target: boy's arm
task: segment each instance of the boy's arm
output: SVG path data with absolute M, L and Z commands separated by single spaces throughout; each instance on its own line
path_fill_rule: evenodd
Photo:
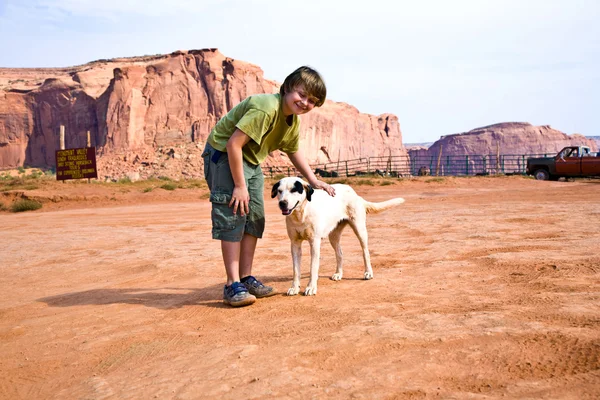
M 335 196 L 335 189 L 330 185 L 325 182 L 318 180 L 314 174 L 312 170 L 308 164 L 301 150 L 296 151 L 298 152 L 292 153 L 286 153 L 294 165 L 307 180 L 312 187 L 316 189 L 322 189 L 326 191 L 330 196 Z
M 242 148 L 252 139 L 239 129 L 236 129 L 228 141 L 226 146 L 229 164 L 234 184 L 234 188 L 229 206 L 229 207 L 233 207 L 233 215 L 237 213 L 238 208 L 242 216 L 248 214 L 249 210 L 249 195 L 245 180 L 243 168 L 243 161 Z

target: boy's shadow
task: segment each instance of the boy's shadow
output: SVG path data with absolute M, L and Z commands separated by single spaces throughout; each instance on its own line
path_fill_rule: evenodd
M 36 300 L 45 303 L 52 307 L 68 307 L 86 305 L 129 304 L 136 304 L 159 309 L 174 309 L 192 305 L 199 305 L 217 308 L 232 308 L 223 304 L 222 299 L 223 284 L 219 284 L 201 288 L 131 288 L 113 289 L 109 288 L 95 289 L 41 298 Z M 268 285 L 272 283 L 290 281 L 291 277 L 268 277 L 263 282 Z
M 216 287 L 200 288 L 133 288 L 113 289 L 109 288 L 95 289 L 80 292 L 76 292 L 42 298 L 37 300 L 43 302 L 52 307 L 68 307 L 86 305 L 129 304 L 136 304 L 159 309 L 174 309 L 189 305 L 195 305 L 202 304 L 208 306 L 218 307 L 219 292 Z

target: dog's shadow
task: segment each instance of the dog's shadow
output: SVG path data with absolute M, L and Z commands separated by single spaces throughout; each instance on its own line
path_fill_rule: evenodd
M 41 298 L 36 300 L 45 303 L 51 307 L 70 307 L 86 305 L 133 304 L 160 309 L 175 309 L 192 305 L 199 305 L 208 307 L 230 309 L 231 307 L 224 305 L 222 300 L 223 283 L 201 288 L 174 288 L 170 287 L 160 288 L 103 288 L 69 293 Z M 264 282 L 268 285 L 275 283 L 291 282 L 291 277 L 278 276 L 265 278 Z M 277 296 L 286 296 L 287 288 L 280 292 Z M 320 279 L 329 279 L 329 276 L 320 276 Z M 302 279 L 308 279 L 307 273 Z

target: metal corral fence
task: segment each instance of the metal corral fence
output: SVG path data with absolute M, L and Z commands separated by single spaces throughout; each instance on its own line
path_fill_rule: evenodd
M 424 175 L 441 176 L 467 176 L 504 174 L 508 175 L 525 174 L 528 157 L 540 157 L 549 156 L 545 154 L 524 154 L 522 155 L 476 155 L 448 156 L 420 156 L 414 157 L 406 156 L 370 157 L 311 165 L 315 173 L 323 177 L 347 177 L 365 175 L 374 175 L 398 177 L 403 177 Z M 262 166 L 263 171 L 266 177 L 274 177 L 279 175 L 292 176 L 298 175 L 298 171 L 292 166 Z

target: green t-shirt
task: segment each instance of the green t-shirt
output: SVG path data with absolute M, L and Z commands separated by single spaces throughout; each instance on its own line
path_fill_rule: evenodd
M 250 96 L 237 105 L 231 110 L 216 124 L 208 138 L 209 144 L 214 148 L 221 151 L 226 151 L 226 143 L 237 128 L 252 139 L 243 147 L 243 156 L 246 161 L 252 164 L 257 165 L 264 161 L 272 151 L 280 150 L 286 153 L 296 153 L 299 148 L 299 119 L 295 114 L 287 118 L 283 115 L 281 94 L 260 94 Z

